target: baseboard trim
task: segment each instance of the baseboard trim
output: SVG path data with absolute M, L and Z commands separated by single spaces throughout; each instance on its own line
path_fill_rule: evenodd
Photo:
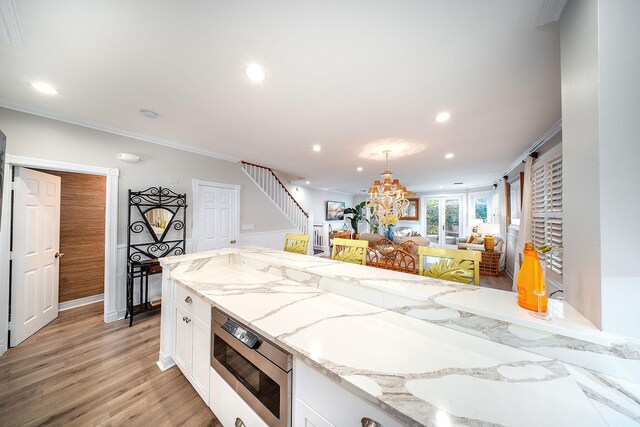
M 104 320 L 105 323 L 110 323 L 114 322 L 118 320 L 124 319 L 126 311 L 127 310 L 122 310 L 118 311 L 114 311 L 107 313 L 105 313 Z
M 58 304 L 58 311 L 63 311 L 82 306 L 95 303 L 97 302 L 104 301 L 104 294 L 99 294 L 68 301 L 66 301 Z
M 170 356 L 166 356 L 161 352 L 159 352 L 159 359 L 156 363 L 156 364 L 162 372 L 163 372 L 172 367 L 176 364 Z

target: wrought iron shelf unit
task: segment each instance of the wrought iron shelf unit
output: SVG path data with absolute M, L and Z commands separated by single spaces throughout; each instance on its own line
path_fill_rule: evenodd
M 157 308 L 161 305 L 156 298 L 153 302 L 149 302 L 149 276 L 161 273 L 162 269 L 158 259 L 167 256 L 183 255 L 185 251 L 186 235 L 186 194 L 178 194 L 169 189 L 160 187 L 151 187 L 142 191 L 128 191 L 127 263 L 127 306 L 125 318 L 129 318 L 129 326 L 133 326 L 133 315 Z M 138 280 L 140 297 L 139 304 L 135 304 L 134 297 L 134 286 Z

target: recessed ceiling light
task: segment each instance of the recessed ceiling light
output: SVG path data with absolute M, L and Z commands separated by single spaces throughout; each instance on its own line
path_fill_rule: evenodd
M 439 186 L 440 189 L 444 188 L 442 187 L 444 186 Z
M 320 152 L 322 148 L 321 147 L 321 146 L 316 144 L 312 147 L 313 151 L 318 152 Z
M 155 119 L 158 117 L 158 113 L 155 112 L 147 109 L 139 109 L 140 113 L 145 117 L 151 119 Z
M 310 181 L 308 181 L 304 182 L 308 185 L 310 184 Z
M 262 82 L 266 79 L 266 74 L 264 70 L 260 65 L 256 64 L 249 64 L 245 70 L 245 75 L 251 80 L 255 82 Z
M 454 157 L 454 154 L 452 153 L 448 153 L 443 157 L 446 159 L 450 159 Z
M 449 120 L 451 116 L 452 115 L 448 112 L 442 112 L 438 114 L 435 119 L 438 122 L 445 122 Z
M 363 170 L 363 167 L 357 167 L 357 171 L 360 172 L 364 171 Z
M 58 91 L 51 85 L 45 82 L 39 81 L 33 81 L 35 82 L 31 82 L 31 86 L 36 90 L 42 93 L 49 95 L 57 95 Z

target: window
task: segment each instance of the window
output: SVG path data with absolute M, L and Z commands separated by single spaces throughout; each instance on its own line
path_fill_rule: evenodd
M 475 219 L 479 219 L 486 223 L 491 222 L 488 219 L 488 212 L 487 197 L 476 197 L 474 200 L 474 207 Z
M 500 205 L 501 201 L 500 200 L 500 192 L 498 188 L 493 189 L 492 200 L 492 223 L 500 223 L 500 211 L 501 213 Z
M 562 173 L 562 160 L 561 151 L 545 158 L 541 158 L 534 162 L 532 169 L 531 184 L 532 203 L 531 236 L 535 246 L 545 245 L 562 246 L 563 224 Z M 540 260 L 545 263 L 548 276 L 556 282 L 562 283 L 562 275 L 563 261 L 560 253 L 542 254 Z
M 510 185 L 510 222 L 515 225 L 519 226 L 520 222 L 521 210 L 521 184 L 518 176 Z

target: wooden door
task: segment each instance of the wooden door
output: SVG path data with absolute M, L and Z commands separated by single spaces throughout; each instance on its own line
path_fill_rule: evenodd
M 15 346 L 19 344 L 58 316 L 59 245 L 60 196 L 61 182 L 59 177 L 25 168 L 16 167 L 14 177 L 13 235 L 11 299 L 11 324 L 10 345 Z

